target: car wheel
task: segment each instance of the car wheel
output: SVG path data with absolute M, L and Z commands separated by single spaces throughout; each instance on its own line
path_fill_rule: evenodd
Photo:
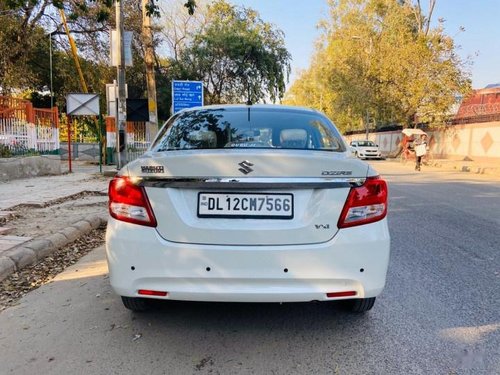
M 121 298 L 124 306 L 128 309 L 133 311 L 136 312 L 143 312 L 148 310 L 150 306 L 149 302 L 148 300 L 143 298 L 127 297 L 122 296 Z
M 373 298 L 356 299 L 348 300 L 344 301 L 346 302 L 345 307 L 348 311 L 356 313 L 362 313 L 370 310 L 374 305 L 376 298 L 377 297 L 371 297 Z

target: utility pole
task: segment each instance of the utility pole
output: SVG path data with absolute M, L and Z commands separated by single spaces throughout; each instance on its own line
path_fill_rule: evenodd
M 153 37 L 151 27 L 151 19 L 146 8 L 151 4 L 150 0 L 142 0 L 142 11 L 143 19 L 142 36 L 145 49 L 145 57 L 146 75 L 148 99 L 149 123 L 148 121 L 146 132 L 147 141 L 152 141 L 158 130 L 157 107 L 156 87 L 154 65 L 154 52 Z
M 125 58 L 124 37 L 123 14 L 123 0 L 115 1 L 116 21 L 116 28 L 118 44 L 116 51 L 118 55 L 117 80 L 118 88 L 116 121 L 115 122 L 117 130 L 117 168 L 120 169 L 127 163 L 127 152 L 126 147 L 127 143 L 126 124 L 126 99 L 125 76 Z

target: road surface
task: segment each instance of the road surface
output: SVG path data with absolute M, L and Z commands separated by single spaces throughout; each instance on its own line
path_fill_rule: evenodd
M 390 183 L 390 229 L 392 237 L 392 252 L 386 290 L 378 299 L 373 310 L 363 315 L 350 315 L 329 304 L 220 304 L 175 302 L 161 305 L 151 313 L 135 314 L 124 309 L 118 297 L 110 291 L 103 248 L 97 249 L 50 283 L 30 293 L 15 306 L 0 313 L 0 374 L 372 374 L 500 374 L 500 229 L 500 179 L 457 173 L 444 173 L 437 169 L 414 172 L 411 165 L 403 166 L 389 161 L 372 163 Z

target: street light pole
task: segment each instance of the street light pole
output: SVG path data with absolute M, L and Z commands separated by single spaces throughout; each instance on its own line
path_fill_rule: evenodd
M 117 137 L 117 168 L 120 169 L 127 163 L 127 152 L 126 147 L 127 143 L 126 122 L 126 99 L 125 76 L 125 58 L 124 37 L 123 14 L 123 0 L 117 1 L 115 2 L 116 20 L 116 27 L 118 46 L 116 50 L 118 57 L 117 78 L 118 90 L 117 103 L 118 105 L 116 117 Z

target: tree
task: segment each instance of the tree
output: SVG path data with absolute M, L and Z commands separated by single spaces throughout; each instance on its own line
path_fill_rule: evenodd
M 263 21 L 257 12 L 249 8 L 233 6 L 223 0 L 219 0 L 208 6 L 206 23 L 195 33 L 192 42 L 180 51 L 180 58 L 175 63 L 179 64 L 181 75 L 204 81 L 206 93 L 206 103 L 228 103 L 245 101 L 249 100 L 255 102 L 269 98 L 274 101 L 283 97 L 290 68 L 290 55 L 285 46 L 283 33 L 272 25 Z
M 207 15 L 207 2 L 205 0 L 201 1 L 197 1 L 197 11 L 193 14 L 186 13 L 181 3 L 177 2 L 161 8 L 161 15 L 158 21 L 161 35 L 158 37 L 161 47 L 165 49 L 169 57 L 178 62 L 181 54 L 192 42 L 194 37 L 199 31 L 204 29 L 208 22 Z
M 453 39 L 445 34 L 441 25 L 430 29 L 430 19 L 435 0 L 430 0 L 430 11 L 428 16 L 424 16 L 418 0 L 415 5 L 409 0 L 331 0 L 330 5 L 330 18 L 322 24 L 323 35 L 317 46 L 317 52 L 309 69 L 299 77 L 287 94 L 287 103 L 318 107 L 317 97 L 329 100 L 325 106 L 327 114 L 344 130 L 356 129 L 365 124 L 368 116 L 378 124 L 402 123 L 409 125 L 417 121 L 437 125 L 441 123 L 457 94 L 465 94 L 471 87 L 466 65 L 456 53 Z M 315 84 L 307 83 L 313 93 L 304 90 L 304 79 L 316 79 Z M 309 96 L 317 99 L 310 103 Z
M 48 39 L 48 35 L 39 32 L 42 28 L 53 35 L 64 34 L 58 13 L 58 9 L 64 9 L 73 36 L 77 35 L 76 39 L 80 54 L 85 58 L 90 59 L 102 64 L 107 63 L 108 47 L 107 38 L 102 37 L 107 34 L 109 22 L 112 18 L 114 0 L 3 0 L 0 4 L 0 91 L 9 92 L 11 88 L 23 88 L 31 86 L 34 78 L 26 65 L 31 55 L 44 38 Z M 151 14 L 159 15 L 158 0 L 150 0 L 149 10 Z M 196 6 L 195 0 L 188 0 L 184 2 L 184 6 L 192 15 Z M 58 46 L 64 49 L 68 45 L 64 38 L 53 39 Z

